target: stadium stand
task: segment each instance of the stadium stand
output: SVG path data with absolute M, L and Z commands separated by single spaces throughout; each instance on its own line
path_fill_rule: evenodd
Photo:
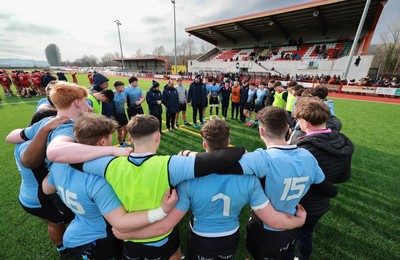
M 278 71 L 282 74 L 292 76 L 297 74 L 310 75 L 343 75 L 356 31 L 366 2 L 355 0 L 315 0 L 278 9 L 208 23 L 191 27 L 185 29 L 187 33 L 215 45 L 215 49 L 195 60 L 189 61 L 188 72 L 195 73 L 201 71 L 221 71 L 225 73 L 262 73 L 266 74 Z M 351 66 L 348 74 L 347 79 L 358 79 L 366 77 L 369 72 L 373 57 L 367 54 L 374 31 L 384 6 L 382 0 L 371 0 L 359 42 L 357 44 L 351 63 L 353 65 L 357 57 L 361 55 L 361 62 L 359 66 Z

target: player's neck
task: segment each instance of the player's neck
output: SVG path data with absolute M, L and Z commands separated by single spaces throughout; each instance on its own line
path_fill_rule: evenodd
M 134 152 L 135 154 L 146 153 L 151 153 L 156 154 L 158 148 L 157 146 L 141 145 L 134 145 Z
M 326 128 L 326 124 L 324 123 L 325 124 L 317 125 L 311 125 L 306 129 L 305 130 L 306 134 L 307 133 L 320 130 L 325 130 Z
M 58 110 L 57 117 L 69 117 L 67 118 L 73 119 L 79 115 L 81 113 L 76 113 L 76 111 L 66 110 Z
M 267 148 L 273 146 L 286 146 L 288 145 L 286 141 L 283 139 L 275 139 L 273 140 L 265 140 L 265 144 Z

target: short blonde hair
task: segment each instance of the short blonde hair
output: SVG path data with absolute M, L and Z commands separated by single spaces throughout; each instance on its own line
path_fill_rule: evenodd
M 76 140 L 80 143 L 90 145 L 96 145 L 99 140 L 104 137 L 108 137 L 109 135 L 113 133 L 118 126 L 117 122 L 102 115 L 97 114 L 88 112 L 84 112 L 76 118 L 75 117 L 74 124 L 74 133 Z
M 88 93 L 88 90 L 84 87 L 78 86 L 78 85 L 62 81 L 58 81 L 51 87 L 50 94 L 50 98 L 54 105 L 57 109 L 62 109 L 69 108 L 73 102 L 77 99 L 81 99 L 87 97 Z

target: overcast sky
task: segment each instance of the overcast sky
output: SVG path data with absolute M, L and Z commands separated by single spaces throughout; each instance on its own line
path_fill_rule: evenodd
M 114 20 L 118 18 L 123 25 L 120 26 L 124 57 L 132 57 L 139 48 L 145 53 L 152 53 L 155 46 L 163 45 L 168 52 L 173 51 L 173 6 L 170 0 L 129 1 L 125 0 L 107 1 L 107 4 L 102 1 L 82 0 L 57 1 L 43 0 L 39 1 L 19 0 L 18 2 L 6 1 L 0 5 L 0 58 L 24 58 L 40 60 L 46 60 L 44 50 L 48 44 L 54 43 L 59 46 L 63 61 L 68 60 L 72 61 L 86 55 L 93 55 L 100 57 L 109 52 L 120 51 L 118 37 L 117 26 Z M 197 0 L 176 0 L 177 28 L 177 45 L 188 39 L 185 28 L 219 20 L 265 11 L 300 3 L 309 2 L 310 0 Z M 400 0 L 389 0 L 381 16 L 373 41 L 374 44 L 380 41 L 380 32 L 384 31 L 393 21 L 399 18 Z M 203 42 L 192 36 L 198 47 Z

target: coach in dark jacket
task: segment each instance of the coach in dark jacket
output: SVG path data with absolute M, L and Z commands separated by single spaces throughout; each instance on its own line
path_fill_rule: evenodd
M 354 150 L 354 146 L 350 139 L 338 131 L 326 128 L 326 124 L 330 115 L 329 108 L 319 98 L 313 97 L 305 97 L 299 99 L 296 104 L 293 116 L 298 119 L 302 131 L 307 134 L 295 140 L 292 139 L 292 144 L 297 144 L 298 147 L 306 149 L 313 154 L 324 173 L 327 180 L 333 183 L 339 183 L 347 181 L 351 175 L 351 160 Z M 306 195 L 301 199 L 300 204 L 306 209 L 307 213 L 305 224 L 299 229 L 297 237 L 299 244 L 299 259 L 310 259 L 312 251 L 312 234 L 320 218 L 330 210 L 330 199 L 324 196 L 312 185 Z M 294 256 L 294 246 L 289 250 Z
M 162 102 L 165 106 L 167 111 L 166 112 L 166 125 L 168 132 L 169 130 L 170 132 L 171 128 L 175 130 L 175 116 L 178 111 L 179 105 L 179 98 L 178 93 L 174 86 L 173 80 L 169 80 L 167 86 L 164 88 L 162 96 L 163 96 Z
M 197 75 L 194 80 L 190 85 L 188 93 L 188 103 L 191 103 L 193 110 L 193 119 L 194 127 L 197 128 L 197 113 L 198 111 L 199 115 L 200 124 L 203 124 L 203 116 L 202 112 L 204 107 L 206 107 L 207 101 L 207 93 L 205 85 L 201 82 L 201 76 Z
M 159 89 L 160 86 L 158 82 L 153 80 L 152 82 L 152 86 L 148 91 L 146 94 L 146 101 L 148 105 L 149 109 L 149 114 L 155 116 L 159 121 L 159 127 L 160 133 L 162 133 L 161 128 L 162 130 L 162 95 L 160 90 Z
M 250 83 L 248 79 L 246 79 L 241 87 L 240 92 L 240 121 L 243 122 L 244 122 L 246 118 L 247 117 L 243 114 L 245 105 L 247 103 L 249 87 Z

